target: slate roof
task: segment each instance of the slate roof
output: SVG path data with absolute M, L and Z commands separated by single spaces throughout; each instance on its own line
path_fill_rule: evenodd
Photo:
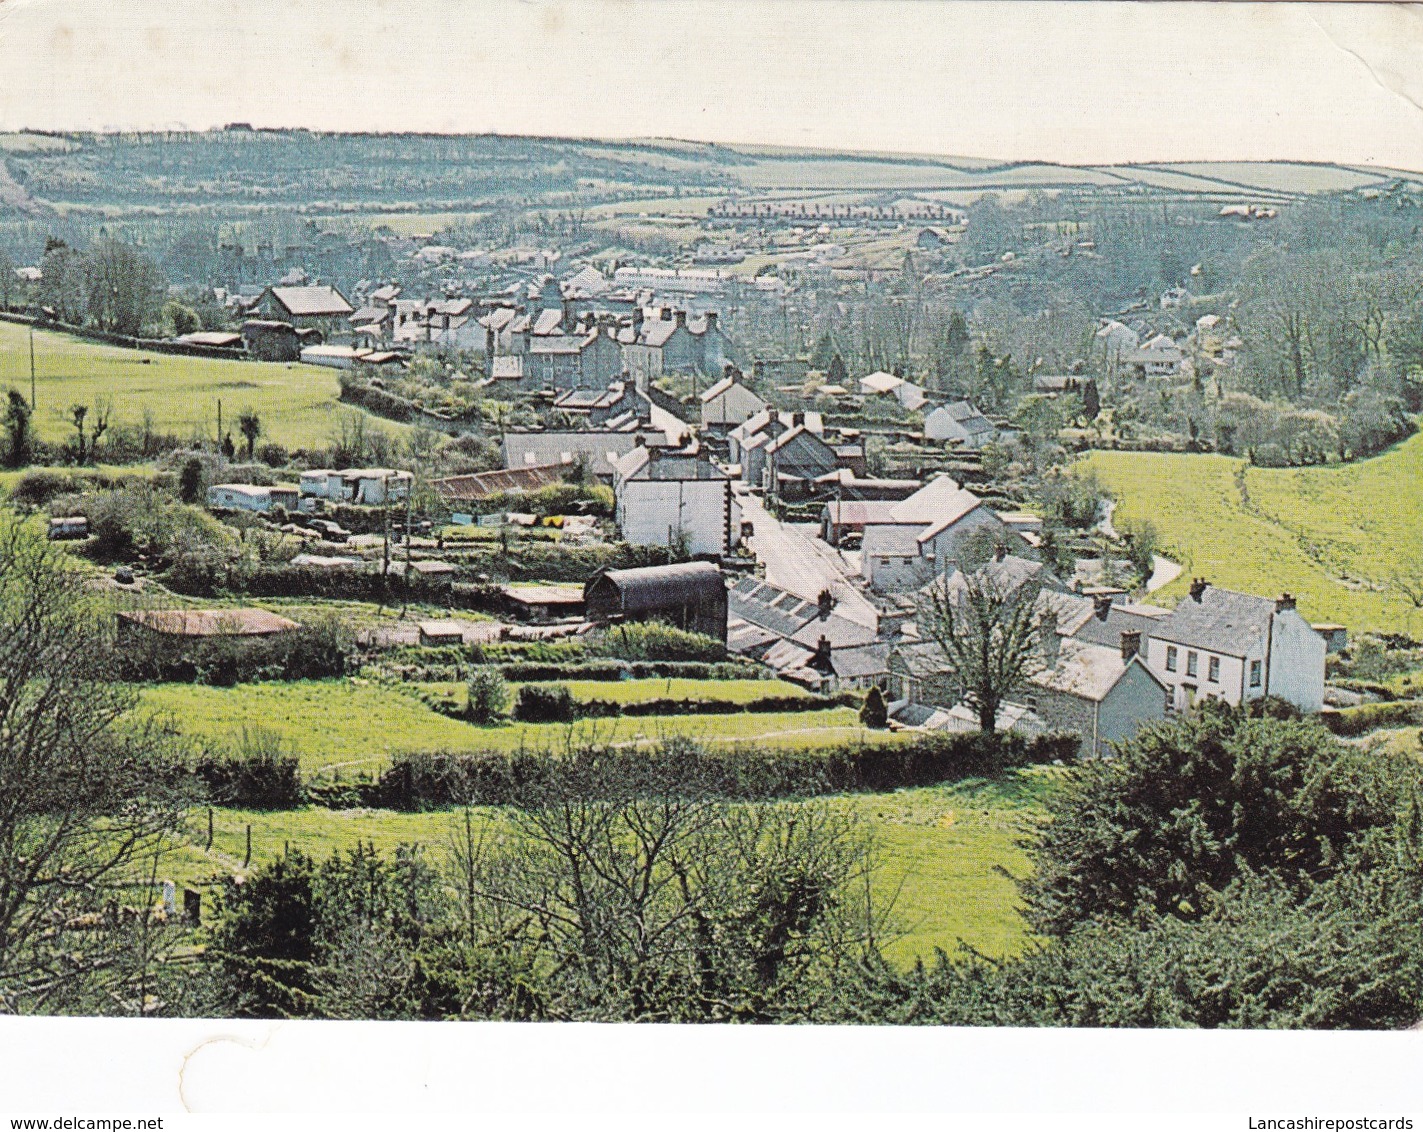
M 349 316 L 354 310 L 341 294 L 331 286 L 321 286 L 271 287 L 271 292 L 280 305 L 294 316 Z
M 727 480 L 726 473 L 706 459 L 700 459 L 694 454 L 659 454 L 655 456 L 644 445 L 634 448 L 618 460 L 616 466 L 618 476 L 623 480 L 654 481 Z
M 1243 658 L 1255 643 L 1265 636 L 1276 608 L 1274 599 L 1235 592 L 1207 585 L 1198 597 L 1184 596 L 1168 617 L 1156 623 L 1151 632 L 1154 638 L 1185 646 Z
M 1062 639 L 1058 657 L 1053 667 L 1030 677 L 1031 683 L 1046 689 L 1071 695 L 1092 702 L 1101 702 L 1118 683 L 1131 665 L 1138 665 L 1160 685 L 1159 681 L 1136 655 L 1125 661 L 1119 649 L 1082 641 L 1072 638 Z
M 1140 632 L 1144 640 L 1156 633 L 1168 611 L 1161 610 L 1155 615 L 1137 611 L 1154 607 L 1141 607 L 1118 605 L 1107 607 L 1105 618 L 1094 606 L 1089 615 L 1071 634 L 1075 639 L 1110 647 L 1119 647 L 1122 633 L 1130 631 Z
M 885 522 L 891 520 L 894 500 L 849 500 L 845 501 L 831 501 L 824 506 L 830 523 L 837 526 L 864 526 L 868 524 Z
M 754 577 L 741 577 L 728 590 L 729 609 L 731 613 L 747 623 L 813 648 L 821 636 L 827 637 L 834 648 L 867 644 L 877 639 L 874 629 L 860 624 L 831 611 L 829 617 L 821 618 L 819 604 Z

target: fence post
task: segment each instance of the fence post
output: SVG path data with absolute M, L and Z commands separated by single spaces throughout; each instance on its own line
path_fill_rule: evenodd
M 208 828 L 207 849 L 211 851 L 214 841 L 214 813 L 213 809 L 210 805 L 207 810 Z
M 244 869 L 249 867 L 252 853 L 252 828 L 250 822 L 246 827 L 246 853 L 243 865 Z

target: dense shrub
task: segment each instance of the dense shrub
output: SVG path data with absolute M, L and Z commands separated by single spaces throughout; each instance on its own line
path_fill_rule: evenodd
M 1147 726 L 1112 759 L 1088 762 L 1051 804 L 1053 816 L 1038 851 L 1038 869 L 1029 887 L 1031 921 L 1040 929 L 1060 935 L 1089 918 L 1167 915 L 1191 921 L 1204 914 L 1206 895 L 1221 891 L 1244 871 L 1276 870 L 1283 882 L 1307 887 L 1349 866 L 1349 854 L 1369 845 L 1367 834 L 1391 828 L 1421 780 L 1416 763 L 1342 745 L 1315 721 L 1262 718 L 1213 701 L 1182 720 Z
M 482 666 L 476 669 L 467 686 L 467 715 L 474 722 L 481 724 L 491 723 L 508 712 L 510 699 L 507 684 L 497 670 L 488 666 Z
M 1363 705 L 1320 714 L 1320 718 L 1334 735 L 1353 737 L 1384 727 L 1395 727 L 1423 725 L 1423 701 L 1407 700 Z
M 288 753 L 276 735 L 262 728 L 249 729 L 244 727 L 234 748 L 228 751 L 206 753 L 195 760 L 191 769 L 204 786 L 209 800 L 219 805 L 258 810 L 284 810 L 303 805 L 307 800 L 297 758 Z
M 867 695 L 859 713 L 860 720 L 866 727 L 874 729 L 882 729 L 888 726 L 888 710 L 881 691 L 877 686 L 872 686 Z
M 527 684 L 519 688 L 512 712 L 513 718 L 524 722 L 541 723 L 572 721 L 576 716 L 576 706 L 569 688 L 563 684 L 544 685 Z
M 726 646 L 714 637 L 686 631 L 659 622 L 630 622 L 611 627 L 602 631 L 590 649 L 597 655 L 615 657 L 631 661 L 686 661 L 719 662 L 727 658 Z
M 1076 736 L 1050 735 L 1029 741 L 1012 734 L 983 735 L 975 733 L 928 733 L 895 745 L 850 744 L 816 749 L 762 749 L 750 743 L 712 752 L 684 743 L 633 751 L 603 751 L 604 758 L 627 760 L 630 772 L 654 774 L 663 762 L 693 758 L 698 769 L 697 779 L 719 796 L 743 801 L 863 791 L 881 792 L 999 773 L 1006 768 L 1074 759 L 1080 744 Z M 490 751 L 461 754 L 433 752 L 400 756 L 368 793 L 369 804 L 410 811 L 460 804 L 505 805 L 516 801 L 531 781 L 541 781 L 555 795 L 567 752 L 527 751 L 508 753 Z
M 262 638 L 221 637 L 171 640 L 153 635 L 132 636 L 124 645 L 120 662 L 122 676 L 130 680 L 196 683 L 221 686 L 253 681 L 317 679 L 344 675 L 353 668 L 357 653 L 354 635 L 338 617 L 326 616 L 311 619 L 297 630 Z

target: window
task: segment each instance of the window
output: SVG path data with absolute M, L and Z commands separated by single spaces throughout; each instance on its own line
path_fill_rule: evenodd
M 1177 671 L 1178 665 L 1178 649 L 1174 646 L 1168 646 L 1166 652 L 1166 659 L 1165 664 L 1167 671 L 1173 672 Z
M 1207 678 L 1209 682 L 1219 683 L 1220 677 L 1220 657 L 1210 656 L 1208 662 L 1208 674 Z
M 1188 651 L 1186 661 L 1186 676 L 1195 678 L 1198 674 L 1198 654 L 1194 651 Z
M 1257 688 L 1261 686 L 1262 676 L 1262 661 L 1255 660 L 1250 663 L 1250 676 L 1249 680 L 1251 688 Z

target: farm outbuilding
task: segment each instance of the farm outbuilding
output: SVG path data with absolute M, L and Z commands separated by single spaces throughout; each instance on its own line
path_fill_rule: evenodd
M 504 609 L 518 619 L 523 621 L 540 622 L 561 618 L 582 616 L 585 610 L 585 600 L 582 588 L 575 585 L 506 585 L 500 590 Z
M 584 597 L 589 621 L 665 621 L 679 628 L 708 635 L 725 642 L 727 638 L 727 592 L 722 573 L 716 565 L 702 561 L 661 566 L 599 571 L 584 586 Z
M 120 641 L 139 639 L 249 638 L 273 636 L 298 629 L 298 623 L 266 610 L 254 608 L 207 610 L 154 610 L 122 611 L 116 614 Z

